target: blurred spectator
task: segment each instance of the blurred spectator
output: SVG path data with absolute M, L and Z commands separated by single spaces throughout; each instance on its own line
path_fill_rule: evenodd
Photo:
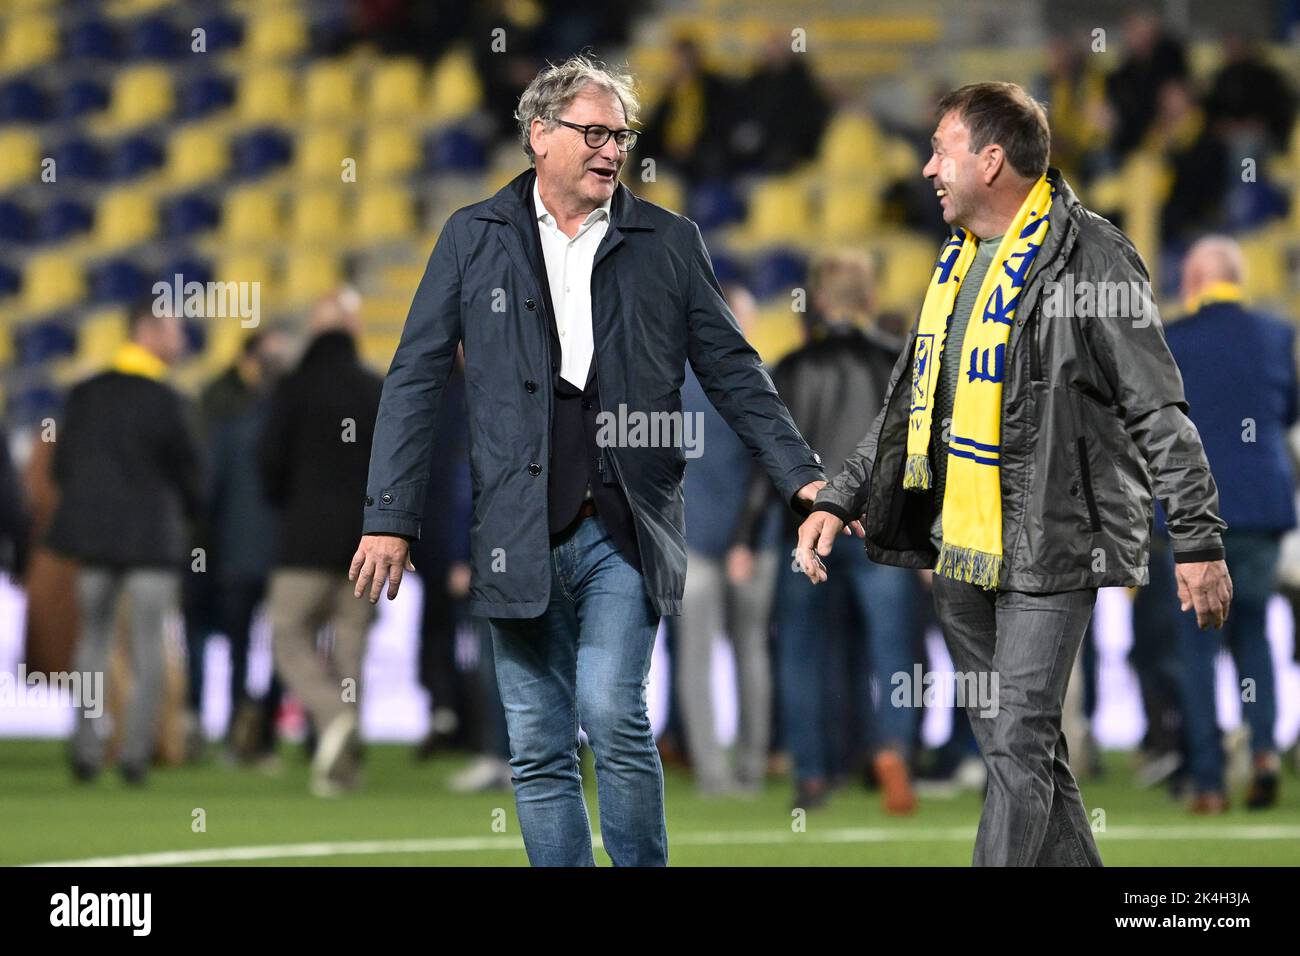
M 1188 74 L 1184 43 L 1165 32 L 1158 14 L 1145 10 L 1129 13 L 1123 24 L 1124 57 L 1120 66 L 1106 78 L 1106 95 L 1113 114 L 1112 151 L 1121 159 L 1141 143 L 1156 116 L 1158 93 L 1168 80 L 1185 80 Z
M 0 571 L 6 572 L 16 580 L 20 580 L 25 572 L 28 545 L 29 523 L 22 485 L 10 453 L 9 436 L 7 430 L 0 428 Z
M 207 574 L 193 575 L 211 588 L 216 629 L 227 636 L 230 650 L 229 715 L 227 737 L 232 756 L 245 760 L 273 755 L 275 744 L 275 720 L 280 698 L 280 685 L 273 675 L 265 698 L 253 702 L 247 692 L 247 668 L 251 629 L 255 612 L 265 596 L 267 579 L 273 567 L 277 528 L 276 515 L 264 493 L 257 463 L 257 444 L 265 421 L 270 390 L 286 364 L 288 341 L 283 332 L 257 332 L 246 337 L 235 363 L 204 389 L 199 400 L 200 420 L 210 466 L 203 521 L 209 546 Z M 208 631 L 198 629 L 189 635 L 190 706 L 194 723 L 198 723 L 204 679 L 204 642 Z
M 736 101 L 745 105 L 732 132 L 731 145 L 734 158 L 741 168 L 772 173 L 787 172 L 799 163 L 816 156 L 821 139 L 830 117 L 830 104 L 809 68 L 807 54 L 794 52 L 789 35 L 776 34 L 765 43 L 760 63 L 752 75 L 743 81 Z
M 829 741 L 834 718 L 827 710 L 837 702 L 826 691 L 827 661 L 836 645 L 847 643 L 857 650 L 857 689 L 868 725 L 861 738 L 872 743 L 872 770 L 882 789 L 886 812 L 910 813 L 916 804 L 908 767 L 918 712 L 912 708 L 890 706 L 891 675 L 911 672 L 917 657 L 916 604 L 918 583 L 914 571 L 872 563 L 859 543 L 833 550 L 826 560 L 831 580 L 843 583 L 832 588 L 815 588 L 801 575 L 782 568 L 777 580 L 776 611 L 780 693 L 786 743 L 795 759 L 796 806 L 810 809 L 824 802 L 829 786 Z M 879 409 L 899 350 L 895 342 L 870 329 L 874 309 L 874 273 L 871 260 L 856 254 L 834 253 L 815 262 L 810 279 L 811 311 L 805 325 L 806 343 L 783 359 L 773 371 L 774 382 L 801 433 L 820 455 L 831 479 L 868 431 Z M 797 520 L 786 518 L 784 555 L 794 552 Z M 741 534 L 754 527 L 754 495 Z M 872 707 L 872 679 L 879 689 Z M 849 620 L 855 611 L 865 628 Z
M 368 602 L 356 600 L 346 572 L 360 533 L 367 468 L 382 382 L 359 362 L 355 340 L 360 330 L 360 299 L 354 291 L 346 289 L 322 299 L 314 309 L 310 326 L 314 335 L 296 369 L 284 377 L 275 388 L 259 452 L 266 495 L 281 517 L 275 569 L 270 578 L 269 604 L 276 669 L 285 686 L 302 701 L 319 736 L 311 776 L 311 792 L 325 797 L 359 784 L 360 739 L 358 714 L 366 636 L 375 611 Z M 330 624 L 334 638 L 327 659 L 317 652 L 317 633 Z
M 693 39 L 681 35 L 673 43 L 673 65 L 663 97 L 648 121 L 638 147 L 638 156 L 653 158 L 691 180 L 726 174 L 728 166 L 727 143 L 737 118 L 735 111 L 735 89 L 729 81 L 705 67 L 699 47 Z
M 186 343 L 180 318 L 155 314 L 152 300 L 134 306 L 129 317 L 129 342 L 116 352 L 112 367 L 73 388 L 55 444 L 53 471 L 61 496 L 47 539 L 51 548 L 80 562 L 76 587 L 81 626 L 75 664 L 77 671 L 108 675 L 119 597 L 125 592 L 130 602 L 131 695 L 126 714 L 119 768 L 127 783 L 142 784 L 155 747 L 164 682 L 164 621 L 180 607 L 180 570 L 189 560 L 186 521 L 197 517 L 200 484 L 198 451 L 182 397 L 162 381 L 169 367 L 181 358 Z M 91 718 L 78 709 L 71 749 L 72 770 L 79 780 L 92 780 L 102 768 L 107 732 L 103 715 Z
M 1054 34 L 1049 40 L 1047 49 L 1048 65 L 1033 93 L 1047 107 L 1052 118 L 1052 162 L 1069 177 L 1082 173 L 1090 175 L 1093 155 L 1104 148 L 1106 128 L 1105 76 L 1092 65 L 1089 49 L 1080 41 L 1078 32 Z
M 681 616 L 678 620 L 674 678 L 677 683 L 683 723 L 698 789 L 705 794 L 721 794 L 733 791 L 754 792 L 761 787 L 766 767 L 771 725 L 771 674 L 768 638 L 778 556 L 774 547 L 729 549 L 744 509 L 746 491 L 753 464 L 749 451 L 712 406 L 689 366 L 682 390 L 682 413 L 693 425 L 700 456 L 688 459 L 684 480 L 687 546 L 687 569 Z M 730 639 L 734 652 L 739 715 L 734 767 L 730 765 L 716 733 L 712 667 L 714 638 L 723 633 Z M 729 286 L 725 294 L 743 332 L 752 330 L 758 312 L 752 295 L 742 287 Z
M 1168 328 L 1168 344 L 1182 372 L 1190 417 L 1201 435 L 1219 492 L 1223 518 L 1228 524 L 1224 544 L 1234 589 L 1233 611 L 1222 629 L 1206 634 L 1197 629 L 1194 615 L 1181 614 L 1179 620 L 1183 675 L 1183 708 L 1186 722 L 1194 813 L 1222 813 L 1228 806 L 1224 783 L 1224 761 L 1215 707 L 1215 661 L 1223 641 L 1232 654 L 1241 686 L 1243 717 L 1251 732 L 1253 778 L 1245 802 L 1249 809 L 1268 807 L 1276 803 L 1280 763 L 1274 738 L 1277 705 L 1273 666 L 1266 634 L 1266 607 L 1275 589 L 1280 537 L 1296 524 L 1295 483 L 1285 437 L 1286 430 L 1297 421 L 1297 381 L 1294 328 L 1246 307 L 1242 294 L 1244 266 L 1240 247 L 1229 238 L 1207 237 L 1192 247 L 1183 266 L 1182 291 L 1190 316 Z
M 1224 63 L 1212 80 L 1210 91 L 1206 99 L 1206 109 L 1211 121 L 1221 120 L 1230 125 L 1234 134 L 1242 128 L 1258 134 L 1269 150 L 1286 149 L 1296 114 L 1296 97 L 1285 74 L 1268 62 L 1263 51 L 1258 45 L 1239 34 L 1230 34 L 1224 38 Z
M 1146 145 L 1166 160 L 1172 180 L 1168 195 L 1161 212 L 1161 238 L 1166 243 L 1186 242 L 1194 236 L 1221 227 L 1230 166 L 1227 151 L 1216 129 L 1208 123 L 1187 81 L 1177 79 L 1166 81 L 1159 90 L 1157 116 L 1147 136 Z

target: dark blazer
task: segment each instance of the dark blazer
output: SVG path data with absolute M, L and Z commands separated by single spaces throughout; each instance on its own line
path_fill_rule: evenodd
M 281 515 L 277 567 L 326 569 L 336 573 L 344 580 L 361 534 L 361 521 L 354 505 L 363 493 L 382 381 L 359 362 L 354 341 L 344 332 L 325 332 L 312 341 L 298 367 L 276 385 L 260 445 L 261 478 L 268 499 Z
M 420 530 L 436 411 L 459 342 L 464 341 L 474 510 L 471 531 L 471 614 L 524 619 L 544 613 L 551 597 L 548 479 L 553 393 L 551 349 L 532 243 L 531 169 L 489 199 L 454 212 L 442 231 L 414 299 L 384 386 L 364 504 L 364 531 L 417 536 Z M 688 359 L 711 401 L 763 465 L 788 502 L 802 485 L 824 477 L 820 464 L 799 434 L 755 351 L 746 343 L 720 291 L 698 228 L 691 221 L 635 197 L 621 184 L 612 203 L 610 226 L 596 253 L 592 274 L 593 328 L 601 407 L 613 414 L 681 412 L 680 392 Z M 604 447 L 600 473 L 621 486 L 633 514 L 646 590 L 660 613 L 679 614 L 685 571 L 682 478 L 686 458 L 680 444 Z
M 50 548 L 87 564 L 121 567 L 184 567 L 189 562 L 189 522 L 197 517 L 200 489 L 199 454 L 188 408 L 180 395 L 167 385 L 141 375 L 112 371 L 100 373 L 73 388 L 57 430 L 52 468 L 61 497 L 46 540 Z

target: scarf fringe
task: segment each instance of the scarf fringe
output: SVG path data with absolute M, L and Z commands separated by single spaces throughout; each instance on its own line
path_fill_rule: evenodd
M 932 477 L 928 454 L 912 454 L 907 456 L 903 480 L 903 489 L 914 490 L 926 490 L 931 488 Z
M 1001 555 L 980 551 L 967 547 L 952 546 L 945 542 L 942 546 L 934 571 L 941 575 L 978 586 L 986 590 L 992 590 L 998 587 L 1002 560 Z

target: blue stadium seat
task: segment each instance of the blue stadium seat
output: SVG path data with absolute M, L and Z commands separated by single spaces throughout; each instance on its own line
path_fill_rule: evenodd
M 31 223 L 27 212 L 19 203 L 9 200 L 0 200 L 0 242 L 22 243 L 29 239 Z
M 79 233 L 87 232 L 93 226 L 93 212 L 87 205 L 72 199 L 57 199 L 42 210 L 37 217 L 39 239 L 44 242 L 59 242 Z
M 127 258 L 105 260 L 97 264 L 91 269 L 90 286 L 90 298 L 98 304 L 128 304 L 149 294 L 151 285 L 143 271 Z
M 180 30 L 165 17 L 155 15 L 143 17 L 132 22 L 126 31 L 125 42 L 128 56 L 133 59 L 169 59 L 177 56 L 188 48 L 188 43 L 183 43 Z
M 73 119 L 89 113 L 97 112 L 107 107 L 109 100 L 107 87 L 98 81 L 87 78 L 80 78 L 67 83 L 58 93 L 55 111 L 59 119 Z
M 51 156 L 55 161 L 56 172 L 61 181 L 65 176 L 94 180 L 104 179 L 107 165 L 101 148 L 92 140 L 84 138 L 74 138 L 64 142 L 51 151 Z
M 112 178 L 120 180 L 131 179 L 158 168 L 164 163 L 164 150 L 161 144 L 146 134 L 137 134 L 122 139 L 113 148 L 109 161 L 109 171 Z
M 38 366 L 53 358 L 76 353 L 76 340 L 74 332 L 59 320 L 53 319 L 18 327 L 13 330 L 15 361 L 19 367 Z
M 21 122 L 39 123 L 49 118 L 49 105 L 45 93 L 32 81 L 25 79 L 17 79 L 0 85 L 0 122 Z
M 71 25 L 65 34 L 63 47 L 65 59 L 70 62 L 89 59 L 110 61 L 117 59 L 119 52 L 119 41 L 114 29 L 108 20 L 86 19 Z
M 730 223 L 741 221 L 745 218 L 746 212 L 744 204 L 737 192 L 729 182 L 724 180 L 705 180 L 693 187 L 688 194 L 688 215 L 695 221 L 702 231 L 708 231 Z
M 186 340 L 186 353 L 190 355 L 201 355 L 205 347 L 207 336 L 207 328 L 205 320 L 192 318 L 182 321 Z
M 26 425 L 38 422 L 49 415 L 57 418 L 62 409 L 63 393 L 47 385 L 41 384 L 29 386 L 17 392 L 10 405 L 10 421 L 19 425 Z
M 805 282 L 807 273 L 807 263 L 803 256 L 790 250 L 775 249 L 762 254 L 754 266 L 752 276 L 752 292 L 759 301 L 775 295 L 788 296 L 793 288 L 801 286 Z
M 161 225 L 163 234 L 169 238 L 180 238 L 187 237 L 195 233 L 213 229 L 218 225 L 220 217 L 219 207 L 215 202 L 199 194 L 189 194 L 173 198 L 164 205 L 161 214 Z
M 0 263 L 0 299 L 16 294 L 19 290 L 21 285 L 21 276 L 18 271 Z
M 742 264 L 737 260 L 724 252 L 715 252 L 711 251 L 711 258 L 716 276 L 720 284 L 737 283 L 748 286 L 748 277 Z
M 205 31 L 206 52 L 210 53 L 221 52 L 237 48 L 242 44 L 244 33 L 242 19 L 218 13 L 201 20 L 197 25 Z M 187 38 L 188 43 L 192 38 Z
M 425 158 L 427 172 L 482 172 L 486 167 L 486 152 L 483 143 L 466 129 L 452 128 L 432 135 L 426 143 Z
M 178 108 L 180 117 L 188 119 L 195 119 L 232 105 L 234 101 L 234 84 L 226 77 L 214 73 L 198 76 L 183 86 L 180 91 Z
M 237 176 L 244 178 L 257 178 L 289 162 L 292 157 L 292 141 L 286 133 L 275 128 L 265 127 L 248 133 L 236 139 L 232 146 L 232 166 Z
M 168 262 L 159 274 L 160 281 L 172 282 L 175 275 L 180 274 L 186 284 L 192 281 L 206 283 L 214 280 L 214 273 L 210 261 L 198 258 L 189 254 L 183 254 Z

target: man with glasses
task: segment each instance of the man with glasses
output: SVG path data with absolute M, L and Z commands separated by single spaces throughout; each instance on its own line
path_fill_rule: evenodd
M 464 342 L 474 510 L 471 528 L 471 613 L 490 619 L 498 682 L 507 718 L 518 815 L 529 859 L 535 865 L 595 865 L 579 767 L 579 727 L 585 730 L 595 757 L 603 845 L 615 865 L 661 865 L 668 862 L 662 772 L 647 712 L 646 685 L 660 615 L 680 613 L 685 574 L 682 477 L 694 433 L 682 415 L 680 392 L 688 360 L 711 401 L 761 463 L 786 500 L 804 511 L 825 482 L 820 460 L 803 440 L 723 298 L 698 229 L 692 222 L 637 198 L 616 180 L 636 139 L 637 101 L 628 78 L 581 56 L 539 73 L 522 95 L 517 112 L 523 146 L 533 165 L 492 198 L 454 213 L 443 229 L 413 303 L 384 388 L 371 459 L 362 539 L 350 570 L 359 597 L 395 596 L 421 523 L 435 412 L 458 344 Z

